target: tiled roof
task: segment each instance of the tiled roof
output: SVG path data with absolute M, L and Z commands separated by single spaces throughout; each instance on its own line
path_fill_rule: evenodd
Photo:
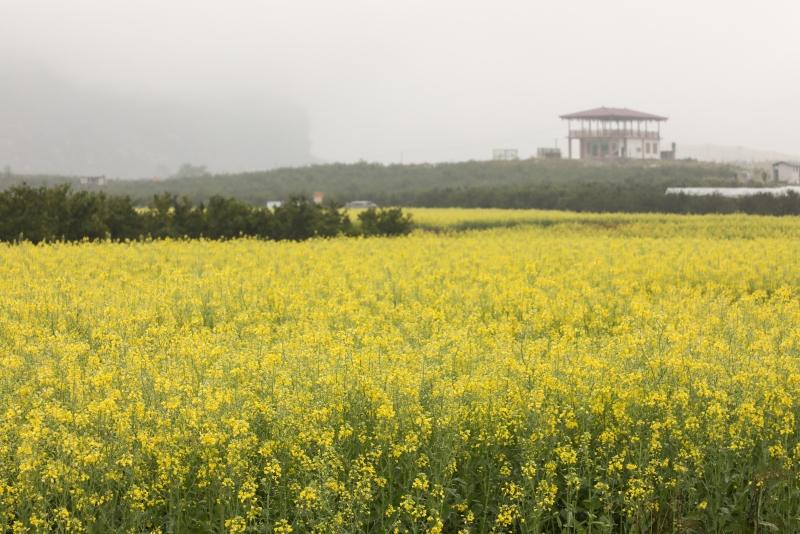
M 622 108 L 612 108 L 602 107 L 594 109 L 560 116 L 563 119 L 582 119 L 605 120 L 645 120 L 664 121 L 668 118 L 655 115 Z

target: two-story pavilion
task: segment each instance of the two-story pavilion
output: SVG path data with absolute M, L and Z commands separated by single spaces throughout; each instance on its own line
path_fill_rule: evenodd
M 660 123 L 668 118 L 623 108 L 601 108 L 559 116 L 568 122 L 569 157 L 572 158 L 572 140 L 579 139 L 580 159 L 613 159 L 618 158 L 641 159 L 660 159 L 659 145 L 660 139 Z

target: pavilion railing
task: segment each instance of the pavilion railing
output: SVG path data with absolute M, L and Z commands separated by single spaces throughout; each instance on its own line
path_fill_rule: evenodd
M 660 135 L 659 132 L 646 131 L 641 131 L 633 129 L 584 129 L 580 130 L 569 130 L 569 136 L 572 137 L 582 138 L 591 137 L 624 137 L 635 138 L 660 139 Z

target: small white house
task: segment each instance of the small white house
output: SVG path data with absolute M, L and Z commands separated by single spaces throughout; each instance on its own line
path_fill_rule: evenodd
M 105 176 L 98 176 L 94 177 L 80 177 L 80 184 L 86 186 L 103 186 L 107 184 L 107 180 Z
M 515 160 L 519 159 L 517 149 L 493 149 L 493 160 L 498 161 L 504 161 Z
M 800 164 L 781 161 L 773 164 L 773 180 L 777 182 L 784 182 L 792 184 L 800 184 Z

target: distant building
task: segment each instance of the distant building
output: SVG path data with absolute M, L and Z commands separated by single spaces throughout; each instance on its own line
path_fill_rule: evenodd
M 793 163 L 781 161 L 773 164 L 773 180 L 777 182 L 784 182 L 792 184 L 800 184 L 800 165 Z
M 283 205 L 283 201 L 279 200 L 270 200 L 266 202 L 266 207 L 270 209 L 273 209 L 281 207 Z
M 322 204 L 324 199 L 324 194 L 321 192 L 314 192 L 312 199 L 315 204 Z
M 606 160 L 611 159 L 661 159 L 659 147 L 660 139 L 660 124 L 668 118 L 623 108 L 601 108 L 559 116 L 568 122 L 568 138 L 569 142 L 568 157 L 572 158 L 572 141 L 576 138 L 579 142 L 579 151 L 580 159 Z
M 676 158 L 676 143 L 673 142 L 671 146 L 671 150 L 662 150 L 661 153 L 661 159 L 664 160 L 675 160 Z
M 559 159 L 562 157 L 560 148 L 537 148 L 537 158 L 552 159 Z
M 95 177 L 84 177 L 80 178 L 80 184 L 84 186 L 105 186 L 107 181 L 105 176 L 97 176 Z
M 493 160 L 498 161 L 515 160 L 519 159 L 518 156 L 518 149 L 493 149 Z

